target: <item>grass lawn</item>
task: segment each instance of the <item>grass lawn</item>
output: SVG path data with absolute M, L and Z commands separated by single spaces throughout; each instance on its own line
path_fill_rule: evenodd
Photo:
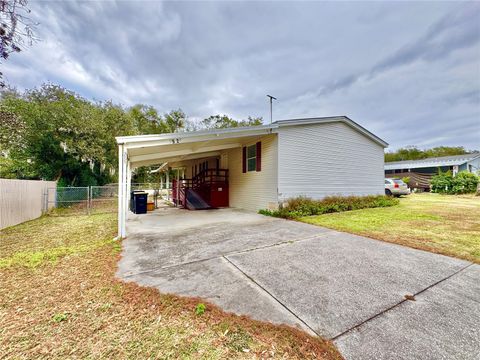
M 480 197 L 471 195 L 443 195 L 427 193 L 414 194 L 401 198 L 399 206 L 367 209 L 299 218 L 300 221 L 369 237 L 428 251 L 456 257 L 474 262 L 480 263 Z
M 48 216 L 0 231 L 0 358 L 7 358 L 183 358 L 187 359 L 244 358 L 307 358 L 338 359 L 342 358 L 331 343 L 286 326 L 276 326 L 225 313 L 208 303 L 204 314 L 196 315 L 194 310 L 201 300 L 162 294 L 155 289 L 124 283 L 114 277 L 122 243 L 112 241 L 116 231 L 116 214 L 97 214 L 89 216 Z

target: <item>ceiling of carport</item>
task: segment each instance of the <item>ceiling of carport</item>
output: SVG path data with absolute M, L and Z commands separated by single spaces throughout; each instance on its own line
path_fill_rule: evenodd
M 127 149 L 129 160 L 133 168 L 141 166 L 145 166 L 158 164 L 166 162 L 176 162 L 189 159 L 215 156 L 219 155 L 219 151 L 240 147 L 250 143 L 256 142 L 262 136 L 249 136 L 245 137 L 241 137 L 193 142 L 146 147 Z

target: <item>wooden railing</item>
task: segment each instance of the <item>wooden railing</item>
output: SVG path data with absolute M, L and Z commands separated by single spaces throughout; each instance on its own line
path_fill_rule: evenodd
M 224 183 L 228 181 L 228 169 L 205 169 L 192 178 L 192 188 L 194 188 L 205 184 L 218 183 Z
M 175 178 L 172 182 L 172 201 L 179 206 L 186 207 L 186 194 L 188 189 L 192 189 L 198 192 L 203 196 L 205 201 L 210 202 L 210 193 L 213 187 L 223 186 L 228 187 L 228 169 L 210 169 L 205 169 L 200 172 L 191 179 L 180 179 L 180 185 L 177 192 L 177 180 Z M 177 194 L 178 192 L 178 200 L 177 198 Z

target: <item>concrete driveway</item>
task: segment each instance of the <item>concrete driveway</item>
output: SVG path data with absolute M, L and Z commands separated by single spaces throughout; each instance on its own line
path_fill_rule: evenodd
M 189 211 L 172 208 L 164 208 L 145 215 L 130 215 L 127 227 L 128 237 L 123 244 L 123 257 L 119 264 L 118 276 L 125 280 L 157 288 L 162 292 L 202 298 L 218 305 L 227 311 L 274 323 L 284 323 L 300 327 L 309 332 L 333 340 L 346 359 L 479 359 L 480 347 L 480 266 L 464 261 L 306 224 L 267 217 L 253 213 L 230 209 L 203 211 Z M 415 295 L 415 301 L 405 299 L 405 295 Z

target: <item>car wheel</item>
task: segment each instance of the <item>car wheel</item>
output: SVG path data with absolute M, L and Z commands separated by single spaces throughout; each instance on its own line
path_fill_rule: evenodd
M 392 192 L 388 189 L 385 189 L 385 195 L 390 196 L 392 196 Z

